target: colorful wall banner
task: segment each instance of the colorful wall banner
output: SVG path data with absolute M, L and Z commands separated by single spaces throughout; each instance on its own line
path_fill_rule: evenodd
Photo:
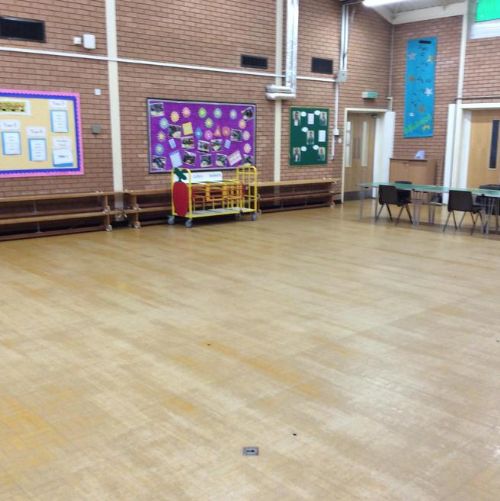
M 255 165 L 256 106 L 252 104 L 179 101 L 149 98 L 147 102 L 149 130 L 149 173 L 165 173 L 179 167 L 212 169 L 240 166 L 247 163 Z
M 329 109 L 326 108 L 290 107 L 290 139 L 289 162 L 290 166 L 327 164 Z
M 84 173 L 79 94 L 51 92 L 0 89 L 0 177 L 21 177 L 63 175 L 80 175 Z
M 434 132 L 435 74 L 437 51 L 437 37 L 408 40 L 407 52 L 405 92 L 404 138 L 413 138 L 432 137 Z

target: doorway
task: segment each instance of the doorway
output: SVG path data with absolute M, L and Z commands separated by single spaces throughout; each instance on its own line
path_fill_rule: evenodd
M 377 113 L 348 112 L 345 125 L 344 160 L 344 164 L 343 197 L 345 201 L 352 200 L 359 198 L 359 184 L 363 182 L 369 182 L 373 181 L 375 151 L 375 137 L 377 117 Z
M 470 138 L 467 177 L 467 186 L 472 188 L 488 184 L 500 184 L 500 110 L 481 110 L 471 112 Z

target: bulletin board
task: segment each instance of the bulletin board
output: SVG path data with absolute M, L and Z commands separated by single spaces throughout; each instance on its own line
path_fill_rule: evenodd
M 149 173 L 165 173 L 179 167 L 213 169 L 228 167 L 236 167 L 246 164 L 255 164 L 256 107 L 254 104 L 187 101 L 179 101 L 149 98 L 147 102 L 149 131 Z
M 57 93 L 36 91 L 0 90 L 0 177 L 21 177 L 63 175 L 81 175 L 84 171 L 80 116 L 80 108 L 79 93 Z
M 405 138 L 417 138 L 432 137 L 434 132 L 435 71 L 437 52 L 437 37 L 428 37 L 417 39 L 408 40 L 407 46 L 405 92 L 405 110 L 403 134 Z
M 290 107 L 290 139 L 289 162 L 290 166 L 314 165 L 327 164 L 328 140 L 329 108 Z

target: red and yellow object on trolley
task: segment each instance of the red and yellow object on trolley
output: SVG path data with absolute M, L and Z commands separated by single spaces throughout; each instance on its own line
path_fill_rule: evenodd
M 249 164 L 240 167 L 228 168 L 222 168 L 218 170 L 200 169 L 193 170 L 185 168 L 175 168 L 171 176 L 172 190 L 172 213 L 168 220 L 168 224 L 175 224 L 176 217 L 184 219 L 186 227 L 191 227 L 194 219 L 228 215 L 232 215 L 238 218 L 246 214 L 250 214 L 253 221 L 257 218 L 258 208 L 257 179 L 257 169 Z

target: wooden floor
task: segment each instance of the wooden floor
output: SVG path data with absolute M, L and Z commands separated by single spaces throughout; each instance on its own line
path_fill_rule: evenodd
M 500 238 L 411 227 L 404 221 L 397 227 L 385 221 L 358 220 L 355 201 L 342 207 L 265 215 L 257 222 L 202 224 L 192 229 L 162 226 L 4 243 L 0 244 L 0 499 L 75 500 L 453 500 L 500 500 Z M 260 457 L 242 457 L 242 446 L 260 446 Z

